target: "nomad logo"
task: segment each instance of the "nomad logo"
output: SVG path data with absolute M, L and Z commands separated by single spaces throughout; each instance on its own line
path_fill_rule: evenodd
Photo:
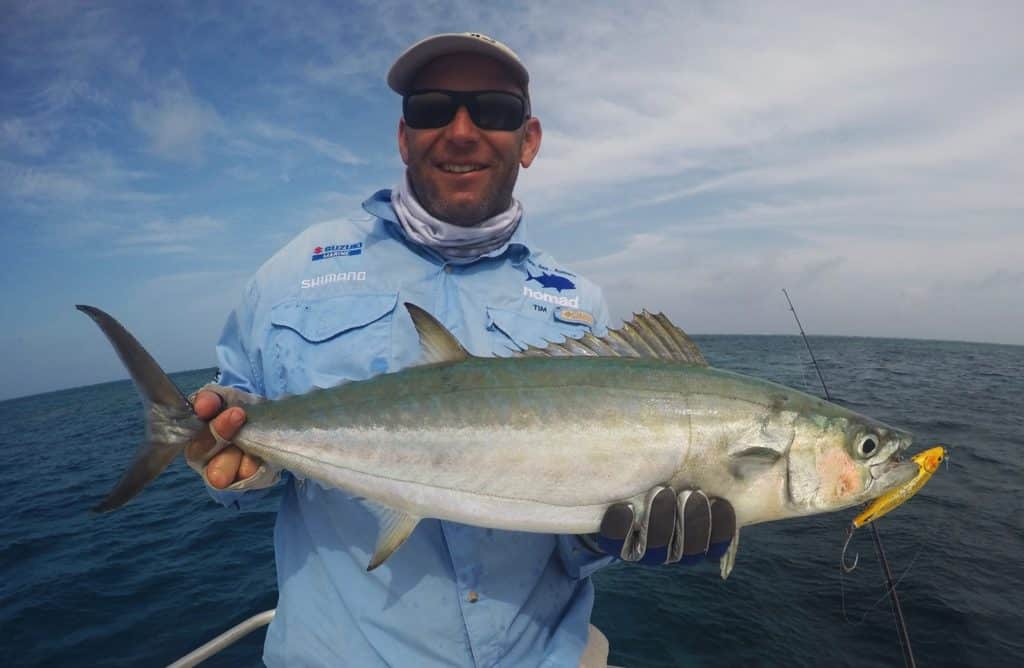
M 317 246 L 313 249 L 312 260 L 314 261 L 343 256 L 353 256 L 362 254 L 363 242 L 356 242 L 345 244 L 337 244 L 325 246 Z
M 574 308 L 579 308 L 579 296 L 570 298 L 546 293 L 539 290 L 533 290 L 527 286 L 523 286 L 523 295 L 535 300 L 549 303 L 560 306 L 566 306 Z
M 567 278 L 550 273 L 544 272 L 537 276 L 531 275 L 527 269 L 528 278 L 527 281 L 533 280 L 538 282 L 543 288 L 554 288 L 559 292 L 569 289 L 576 289 L 575 284 Z
M 352 272 L 327 273 L 311 279 L 303 279 L 301 282 L 301 289 L 313 288 L 336 282 L 353 281 L 366 281 L 366 271 Z

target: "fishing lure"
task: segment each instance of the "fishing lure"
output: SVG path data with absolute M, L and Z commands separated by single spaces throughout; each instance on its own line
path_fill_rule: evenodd
M 903 504 L 918 492 L 928 481 L 946 457 L 945 447 L 941 446 L 936 446 L 912 456 L 912 461 L 918 464 L 919 470 L 915 477 L 905 484 L 879 497 L 869 504 L 858 516 L 854 518 L 848 530 L 842 556 L 842 569 L 848 573 L 856 568 L 859 556 L 855 556 L 852 564 L 846 564 L 846 552 L 855 529 L 859 528 L 878 519 Z

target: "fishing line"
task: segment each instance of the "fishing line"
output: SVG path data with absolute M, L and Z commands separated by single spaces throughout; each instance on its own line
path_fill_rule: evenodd
M 891 570 L 885 555 L 879 532 L 875 523 L 870 523 L 872 536 L 886 580 L 897 628 L 898 637 L 906 666 L 910 668 L 916 668 L 910 641 Z M 833 401 L 809 342 L 786 288 L 782 288 L 783 292 L 796 321 L 803 341 L 809 353 L 827 400 Z
M 848 624 L 857 626 L 862 624 L 866 621 L 867 617 L 886 597 L 890 596 L 891 591 L 908 575 L 925 549 L 925 545 L 921 545 L 917 550 L 910 563 L 893 584 L 893 588 L 887 588 L 867 609 L 858 621 L 854 622 L 850 620 L 845 603 L 845 587 L 844 580 L 846 572 L 840 567 L 841 604 L 844 621 Z
M 800 387 L 804 392 L 811 393 L 815 390 L 811 388 L 814 384 L 810 378 L 809 373 L 809 369 L 810 365 L 805 357 L 803 357 L 803 351 L 798 348 L 793 348 L 792 353 L 795 358 L 796 366 L 801 372 L 801 379 L 802 383 Z M 794 387 L 797 385 L 794 382 Z

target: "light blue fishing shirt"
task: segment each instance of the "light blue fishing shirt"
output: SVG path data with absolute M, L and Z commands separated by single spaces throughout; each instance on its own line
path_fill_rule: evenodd
M 586 641 L 594 596 L 589 574 L 612 560 L 590 554 L 575 537 L 491 530 L 438 520 L 422 520 L 406 543 L 374 572 L 365 571 L 378 536 L 378 525 L 361 498 L 287 475 L 274 535 L 279 593 L 277 616 L 268 630 L 263 657 L 269 666 L 577 666 Z M 450 264 L 431 251 L 406 240 L 390 203 L 390 191 L 382 190 L 363 203 L 368 218 L 323 223 L 306 230 L 265 263 L 247 285 L 241 304 L 231 313 L 217 348 L 222 384 L 272 399 L 400 370 L 420 359 L 418 336 L 403 303 L 413 302 L 436 316 L 474 356 L 508 355 L 511 349 L 606 331 L 608 315 L 603 295 L 595 285 L 527 244 L 522 223 L 506 245 L 469 264 Z M 262 493 L 210 491 L 224 505 L 241 507 Z

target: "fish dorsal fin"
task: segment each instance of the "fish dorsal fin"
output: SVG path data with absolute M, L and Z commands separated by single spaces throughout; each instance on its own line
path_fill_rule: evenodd
M 452 334 L 435 318 L 428 312 L 412 303 L 406 302 L 405 306 L 411 317 L 420 339 L 423 362 L 427 364 L 434 363 L 463 361 L 469 358 L 469 354 Z
M 378 567 L 400 547 L 412 533 L 421 518 L 375 502 L 368 501 L 365 506 L 377 519 L 379 527 L 379 534 L 374 553 L 367 567 L 367 571 L 371 571 Z
M 645 310 L 617 329 L 610 329 L 605 337 L 596 337 L 589 333 L 578 339 L 568 338 L 558 343 L 550 342 L 544 347 L 530 346 L 516 354 L 520 356 L 536 357 L 589 356 L 648 358 L 672 361 L 699 366 L 709 366 L 695 343 L 663 314 L 652 314 Z

